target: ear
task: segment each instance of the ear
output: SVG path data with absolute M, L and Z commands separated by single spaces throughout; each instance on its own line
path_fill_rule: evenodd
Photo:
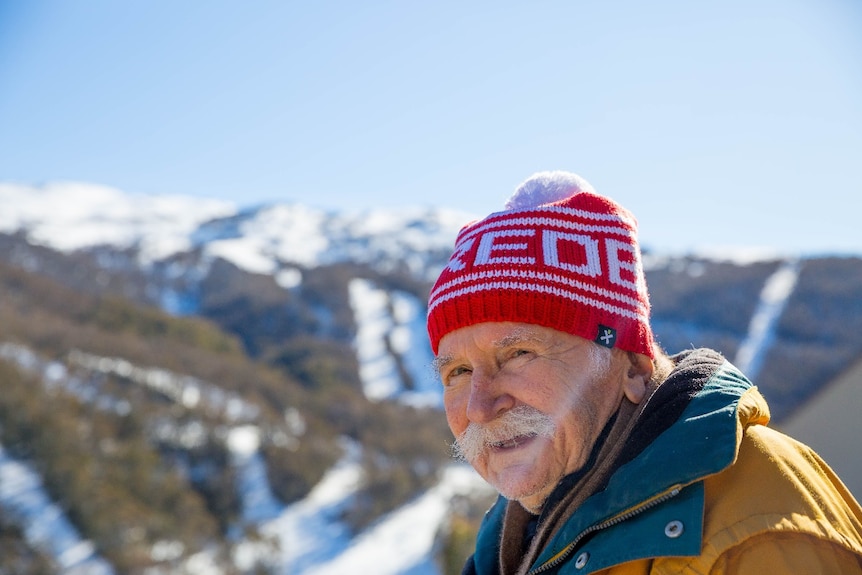
M 628 369 L 623 381 L 623 391 L 627 398 L 634 404 L 639 404 L 645 397 L 653 371 L 653 364 L 649 357 L 629 351 L 627 355 L 629 363 Z

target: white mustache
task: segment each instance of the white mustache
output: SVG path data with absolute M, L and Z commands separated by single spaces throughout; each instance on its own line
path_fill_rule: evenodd
M 555 429 L 554 420 L 548 415 L 530 406 L 523 405 L 510 410 L 490 424 L 486 425 L 471 423 L 464 432 L 458 436 L 452 446 L 453 457 L 470 462 L 476 459 L 484 450 L 490 446 L 512 440 L 518 437 L 529 436 L 551 437 Z

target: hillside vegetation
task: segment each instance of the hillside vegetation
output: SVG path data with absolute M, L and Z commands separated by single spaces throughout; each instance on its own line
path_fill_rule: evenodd
M 346 435 L 363 445 L 365 475 L 362 489 L 344 518 L 357 530 L 434 483 L 438 466 L 446 459 L 444 424 L 438 413 L 365 400 L 352 377 L 341 377 L 336 354 L 324 340 L 295 338 L 267 364 L 250 358 L 239 334 L 229 334 L 207 319 L 173 317 L 157 309 L 106 294 L 95 296 L 75 291 L 47 277 L 0 262 L 0 321 L 5 360 L 0 363 L 0 441 L 11 453 L 33 463 L 52 498 L 61 504 L 75 525 L 121 573 L 137 573 L 156 564 L 168 569 L 205 547 L 220 546 L 226 565 L 236 528 L 242 528 L 238 487 L 227 444 L 231 430 L 243 424 L 261 428 L 261 449 L 274 493 L 286 504 L 304 497 L 341 455 L 338 438 Z M 0 571 L 27 559 L 35 570 L 43 565 L 10 526 L 2 533 L 25 551 L 0 556 Z M 170 541 L 175 553 L 156 558 L 152 549 Z M 197 389 L 197 401 L 186 401 L 189 388 Z M 410 433 L 390 433 L 398 428 L 416 430 Z M 302 421 L 301 432 L 296 430 L 296 415 Z
M 449 461 L 445 416 L 437 409 L 412 406 L 393 400 L 369 401 L 364 394 L 356 348 L 357 326 L 349 287 L 356 278 L 424 303 L 429 287 L 429 268 L 418 274 L 407 265 L 342 262 L 307 267 L 289 263 L 302 280 L 286 289 L 272 275 L 252 273 L 222 259 L 206 260 L 194 250 L 142 268 L 134 251 L 103 246 L 67 254 L 30 244 L 24 234 L 0 236 L 0 445 L 35 466 L 49 493 L 79 530 L 120 573 L 171 573 L 201 549 L 214 554 L 228 573 L 238 543 L 265 539 L 255 524 L 244 519 L 236 452 L 230 447 L 237 431 L 254 429 L 271 492 L 283 505 L 302 500 L 343 455 L 344 439 L 360 447 L 361 485 L 339 517 L 354 535 L 438 482 L 438 471 Z M 770 403 L 774 421 L 779 422 L 862 354 L 862 261 L 858 257 L 801 260 L 796 285 L 778 321 L 755 380 Z M 647 270 L 656 337 L 669 353 L 700 346 L 715 347 L 732 361 L 748 333 L 765 284 L 783 262 L 773 260 L 743 265 L 694 257 L 660 259 Z M 436 545 L 444 573 L 457 573 L 488 502 L 456 499 Z M 49 557 L 27 543 L 17 519 L 4 517 L 0 527 L 0 572 L 54 573 Z M 382 347 L 393 359 L 405 390 L 415 384 L 405 359 L 387 338 Z

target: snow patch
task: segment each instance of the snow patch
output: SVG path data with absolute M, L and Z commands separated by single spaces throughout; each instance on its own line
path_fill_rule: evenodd
M 760 301 L 750 322 L 747 336 L 741 344 L 734 361 L 735 365 L 752 380 L 756 378 L 765 357 L 775 338 L 775 328 L 798 279 L 800 264 L 798 260 L 792 259 L 784 262 L 766 281 L 760 295 Z
M 355 345 L 360 377 L 366 396 L 371 400 L 396 399 L 417 406 L 442 406 L 442 395 L 429 367 L 433 358 L 427 339 L 424 308 L 412 295 L 402 292 L 389 292 L 376 286 L 370 280 L 354 279 L 349 283 L 349 296 L 357 327 Z M 409 383 L 404 381 L 398 361 L 409 379 Z
M 439 575 L 439 569 L 433 556 L 434 540 L 448 512 L 449 503 L 454 495 L 490 489 L 473 469 L 463 465 L 456 465 L 446 469 L 439 484 L 400 509 L 388 515 L 375 525 L 355 539 L 345 551 L 330 561 L 322 563 L 306 571 L 304 575 L 339 575 L 343 573 L 362 573 L 428 575 Z
M 272 500 L 269 512 L 272 518 L 261 525 L 259 530 L 264 537 L 278 543 L 278 552 L 271 556 L 263 556 L 264 562 L 275 568 L 277 573 L 296 575 L 305 574 L 312 566 L 331 560 L 348 547 L 351 535 L 347 528 L 340 520 L 340 515 L 360 485 L 361 469 L 359 458 L 361 451 L 357 444 L 345 440 L 343 444 L 346 452 L 343 458 L 325 474 L 323 478 L 303 500 L 285 507 Z M 238 562 L 244 560 L 247 566 L 249 561 L 261 559 L 261 546 L 245 542 L 239 545 L 236 555 Z
M 10 516 L 20 518 L 26 539 L 32 545 L 47 552 L 59 566 L 63 574 L 86 575 L 109 575 L 114 573 L 113 568 L 96 553 L 95 548 L 90 541 L 82 539 L 77 531 L 60 508 L 50 500 L 36 471 L 28 464 L 9 455 L 3 446 L 0 446 L 0 507 Z

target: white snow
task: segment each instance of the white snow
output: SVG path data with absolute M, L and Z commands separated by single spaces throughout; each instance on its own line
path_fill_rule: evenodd
M 246 542 L 240 545 L 235 554 L 238 565 L 247 568 L 258 562 L 268 566 L 280 575 L 322 575 L 346 573 L 373 573 L 377 575 L 439 575 L 434 556 L 434 540 L 446 516 L 450 500 L 454 495 L 490 491 L 490 487 L 469 466 L 454 463 L 443 472 L 439 484 L 400 509 L 386 516 L 355 538 L 338 518 L 361 483 L 361 469 L 358 461 L 361 450 L 355 443 L 345 442 L 346 454 L 324 477 L 304 500 L 285 507 L 272 498 L 268 503 L 257 502 L 256 515 L 264 520 L 258 524 L 265 543 Z M 246 505 L 260 495 L 252 490 L 243 492 Z M 264 482 L 259 482 L 254 489 L 268 491 Z M 276 551 L 268 545 L 276 542 Z
M 282 506 L 271 490 L 267 476 L 265 463 L 259 450 L 260 444 L 260 429 L 252 424 L 233 428 L 228 434 L 227 445 L 231 453 L 232 463 L 238 470 L 238 483 L 237 487 L 242 501 L 242 518 L 244 523 L 248 525 L 256 525 L 264 521 L 269 520 L 276 516 Z
M 442 389 L 436 373 L 431 367 L 433 359 L 433 353 L 430 347 L 426 323 L 425 302 L 421 302 L 412 295 L 401 292 L 393 292 L 391 296 L 394 326 L 389 336 L 393 350 L 400 355 L 406 371 L 410 374 L 414 389 L 403 393 L 399 399 L 403 402 L 418 406 L 432 406 L 442 408 Z
M 346 453 L 342 460 L 329 470 L 319 484 L 301 501 L 288 506 L 274 504 L 270 512 L 273 518 L 260 526 L 261 533 L 276 540 L 279 544 L 277 556 L 270 559 L 270 563 L 277 568 L 278 573 L 294 575 L 304 574 L 313 566 L 335 558 L 349 546 L 350 533 L 339 517 L 360 484 L 361 472 L 359 461 L 360 450 L 357 445 L 345 441 Z
M 747 336 L 741 344 L 734 361 L 735 365 L 752 380 L 756 378 L 766 354 L 774 341 L 776 325 L 797 282 L 800 264 L 798 259 L 788 259 L 766 280 L 760 295 L 760 301 L 750 322 Z
M 63 575 L 108 575 L 114 573 L 112 567 L 97 554 L 92 543 L 82 538 L 63 512 L 47 495 L 39 475 L 30 465 L 9 455 L 2 445 L 0 445 L 0 510 L 9 516 L 19 518 L 24 529 L 25 537 L 30 544 L 48 553 L 59 566 Z
M 357 359 L 359 363 L 359 374 L 365 394 L 369 399 L 380 400 L 394 396 L 400 390 L 401 384 L 394 358 L 388 352 L 385 341 L 386 335 L 392 328 L 392 318 L 388 311 L 389 299 L 385 291 L 376 288 L 372 282 L 364 279 L 352 279 L 349 285 L 349 296 L 357 326 L 355 342 Z
M 669 267 L 674 268 L 685 266 L 683 271 L 695 277 L 703 271 L 702 263 L 688 260 L 703 260 L 713 262 L 725 262 L 740 266 L 744 266 L 762 262 L 771 262 L 786 257 L 774 249 L 753 247 L 744 248 L 734 247 L 715 247 L 708 249 L 700 249 L 695 252 L 676 253 L 670 252 L 664 252 L 660 253 L 648 252 L 642 254 L 642 263 L 644 270 L 649 270 Z
M 303 277 L 301 271 L 295 268 L 285 268 L 287 269 L 280 270 L 275 273 L 275 280 L 278 285 L 285 289 L 290 289 L 298 286 L 301 284 Z
M 205 407 L 211 412 L 222 413 L 232 422 L 255 420 L 260 412 L 258 407 L 247 402 L 235 394 L 226 391 L 213 384 L 188 375 L 178 374 L 164 369 L 141 367 L 121 358 L 106 357 L 85 353 L 74 349 L 68 356 L 69 363 L 99 372 L 116 374 L 157 392 L 186 408 Z M 1 344 L 0 355 L 5 348 L 10 348 L 10 344 Z
M 219 258 L 235 263 L 248 272 L 262 274 L 270 274 L 276 271 L 276 264 L 270 256 L 263 251 L 254 238 L 240 238 L 242 239 L 217 240 L 209 243 L 204 251 L 210 259 Z
M 442 406 L 442 393 L 429 367 L 433 358 L 425 328 L 424 307 L 410 294 L 402 292 L 388 292 L 366 279 L 352 279 L 349 285 L 350 304 L 353 310 L 357 328 L 355 343 L 360 378 L 366 396 L 372 400 L 395 399 L 417 406 Z M 399 372 L 395 353 L 411 378 L 414 389 L 406 389 Z
M 404 574 L 415 575 L 439 575 L 439 570 L 432 553 L 435 537 L 446 516 L 449 502 L 454 495 L 490 489 L 474 470 L 464 465 L 453 465 L 444 471 L 442 480 L 439 484 L 415 500 L 389 515 L 351 542 L 345 550 L 332 560 L 321 563 L 306 571 L 305 575 L 339 575 L 345 573 Z
M 202 249 L 205 265 L 220 257 L 251 273 L 273 274 L 285 289 L 297 286 L 302 277 L 296 266 L 312 267 L 346 261 L 366 263 L 384 270 L 404 263 L 416 276 L 433 277 L 441 263 L 428 260 L 431 253 L 440 254 L 452 248 L 457 231 L 472 217 L 456 210 L 420 208 L 391 210 L 375 209 L 360 213 L 336 214 L 293 203 L 271 205 L 239 213 L 232 203 L 215 200 L 182 196 L 132 194 L 110 187 L 81 183 L 55 183 L 40 187 L 0 183 L 0 232 L 12 233 L 23 230 L 31 242 L 67 252 L 104 245 L 122 248 L 139 247 L 141 264 L 149 264 L 198 247 Z M 164 301 L 173 309 L 184 309 L 188 303 L 172 300 L 169 293 Z
M 253 425 L 244 425 L 232 429 L 228 434 L 226 444 L 228 448 L 235 456 L 242 457 L 248 457 L 256 453 L 260 446 L 260 431 L 258 427 Z
M 11 184 L 0 184 L 0 231 L 13 232 L 26 228 L 31 241 L 65 251 L 100 245 L 109 245 L 125 248 L 140 246 L 142 262 L 151 262 L 191 248 L 190 234 L 204 221 L 233 214 L 237 211 L 233 204 L 223 201 L 182 196 L 136 195 L 105 186 L 77 183 L 53 183 L 40 188 Z

